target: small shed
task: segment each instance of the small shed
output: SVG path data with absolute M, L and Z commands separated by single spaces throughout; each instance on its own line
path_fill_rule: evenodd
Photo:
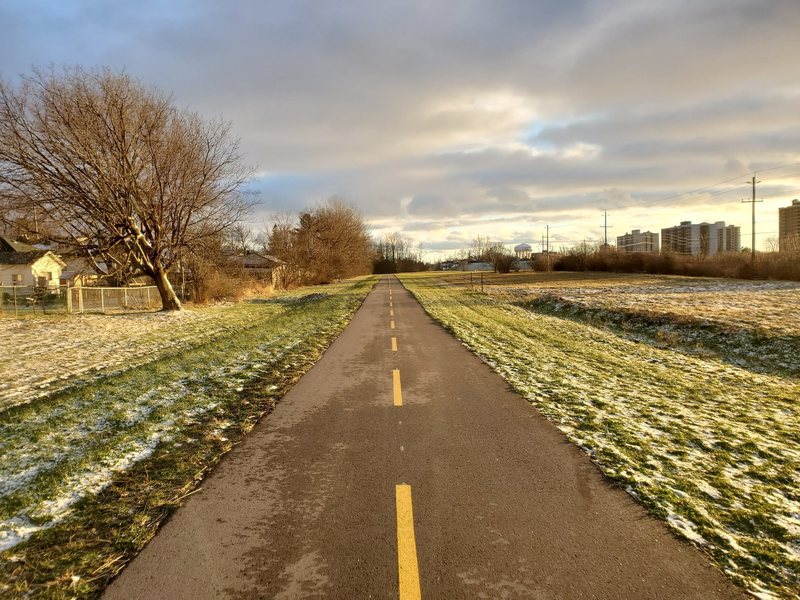
M 240 265 L 246 275 L 248 275 L 254 279 L 269 279 L 273 270 L 278 267 L 285 264 L 285 262 L 271 255 L 249 252 L 249 253 L 232 257 L 232 261 L 236 264 Z

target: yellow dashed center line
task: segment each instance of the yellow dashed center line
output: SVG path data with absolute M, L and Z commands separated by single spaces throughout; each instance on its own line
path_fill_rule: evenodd
M 392 337 L 391 340 L 391 348 L 393 352 L 397 352 L 397 342 L 396 337 Z
M 406 484 L 396 485 L 397 539 L 398 551 L 399 585 L 399 600 L 421 600 L 421 591 L 414 528 L 411 486 Z
M 394 312 L 393 309 L 390 309 L 390 316 L 394 317 L 392 316 L 394 316 Z
M 403 406 L 402 391 L 401 386 L 400 373 L 399 369 L 393 369 L 393 400 L 394 406 Z
M 396 321 L 392 320 L 390 322 L 390 329 L 395 329 L 395 322 Z

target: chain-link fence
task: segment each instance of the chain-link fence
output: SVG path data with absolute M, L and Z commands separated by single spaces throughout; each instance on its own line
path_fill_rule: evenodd
M 18 286 L 0 286 L 0 310 L 17 314 L 35 312 L 67 312 L 67 290 L 65 286 L 58 287 Z
M 155 286 L 144 286 L 140 287 L 82 287 L 70 288 L 68 296 L 69 311 L 78 313 L 89 312 L 107 312 L 111 310 L 130 310 L 157 309 L 162 307 L 160 296 Z
M 49 313 L 61 312 L 74 313 L 158 309 L 162 306 L 159 293 L 155 286 L 128 287 L 75 287 L 63 286 L 53 287 L 1 286 L 0 291 L 0 311 L 13 313 L 17 315 L 36 312 Z

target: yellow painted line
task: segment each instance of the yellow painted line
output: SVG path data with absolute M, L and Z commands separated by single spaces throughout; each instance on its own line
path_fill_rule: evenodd
M 396 337 L 392 337 L 391 340 L 391 347 L 393 352 L 396 352 L 397 350 L 397 342 Z
M 390 316 L 392 316 L 393 318 L 394 314 L 393 309 L 390 309 Z
M 397 369 L 393 369 L 393 392 L 394 406 L 402 406 L 403 404 L 401 384 L 400 375 L 400 371 Z
M 406 484 L 396 485 L 397 542 L 398 550 L 399 596 L 400 600 L 421 600 L 421 591 L 414 528 L 411 486 Z
M 396 321 L 392 320 L 390 322 L 390 327 L 391 329 L 395 329 L 395 322 Z

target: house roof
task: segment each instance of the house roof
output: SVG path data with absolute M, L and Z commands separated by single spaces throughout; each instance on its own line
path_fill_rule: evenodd
M 34 249 L 33 251 L 19 252 L 5 252 L 7 251 L 0 252 L 0 265 L 31 265 L 40 259 L 48 255 L 54 260 L 60 264 L 62 268 L 66 265 L 60 258 L 51 252 L 46 250 L 38 250 Z
M 48 251 L 35 250 L 33 251 L 24 252 L 12 251 L 8 251 L 0 252 L 0 264 L 17 264 L 21 265 L 32 264 L 45 255 Z
M 234 260 L 243 264 L 245 268 L 269 268 L 277 265 L 286 264 L 275 256 L 255 253 L 247 253 L 249 254 L 233 257 Z
M 42 250 L 31 245 L 4 237 L 0 237 L 0 253 L 27 253 Z

